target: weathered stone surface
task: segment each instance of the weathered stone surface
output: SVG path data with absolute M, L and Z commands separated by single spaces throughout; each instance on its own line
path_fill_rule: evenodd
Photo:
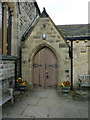
M 82 101 L 76 100 L 78 101 L 73 100 L 71 94 L 64 94 L 59 92 L 59 94 L 56 93 L 58 92 L 54 89 L 46 89 L 36 88 L 31 91 L 33 92 L 27 92 L 23 94 L 19 94 L 17 95 L 16 100 L 13 106 L 10 105 L 10 103 L 6 104 L 3 107 L 3 114 L 2 112 L 3 118 L 31 118 L 35 119 L 40 118 L 58 118 L 64 119 L 65 118 L 76 118 L 74 119 L 83 118 L 88 118 L 88 101 Z
M 12 49 L 11 47 L 12 51 L 12 55 L 17 56 L 19 56 L 19 51 L 18 53 L 19 49 L 21 42 L 21 38 L 24 33 L 30 25 L 34 19 L 36 15 L 37 14 L 39 13 L 35 11 L 38 11 L 35 9 L 37 9 L 34 3 L 35 2 L 19 2 L 19 4 L 16 2 L 14 3 L 15 5 L 14 15 L 12 19 L 13 19 L 12 24 L 12 41 L 11 45 L 12 43 Z
M 27 53 L 25 52 L 24 51 L 26 51 L 26 48 L 23 48 L 23 53 L 22 54 L 23 58 L 25 58 L 28 62 L 28 58 L 33 64 L 33 60 L 32 62 L 34 55 L 35 55 L 37 50 L 42 49 L 40 48 L 47 46 L 45 47 L 49 47 L 49 48 L 54 50 L 57 56 L 58 60 L 59 62 L 60 60 L 59 66 L 61 67 L 58 67 L 58 71 L 60 71 L 60 74 L 58 74 L 58 84 L 60 81 L 67 80 L 67 78 L 65 74 L 64 76 L 65 67 L 63 66 L 67 66 L 67 69 L 70 69 L 70 62 L 65 62 L 65 58 L 67 57 L 68 51 L 69 50 L 64 40 L 59 32 L 58 32 L 49 18 L 40 18 L 37 24 L 34 28 L 32 32 L 30 34 L 28 38 L 25 43 L 27 47 L 28 44 L 31 47 L 28 47 Z M 33 81 L 30 79 L 34 77 L 32 77 L 33 75 L 33 69 L 32 65 L 29 69 L 27 66 L 27 70 L 31 69 L 31 70 L 30 74 L 27 75 L 25 71 L 24 73 L 24 70 L 25 66 L 22 66 L 23 70 L 23 73 L 22 73 L 25 79 L 26 78 L 30 78 L 29 81 Z M 44 39 L 37 37 L 39 36 L 43 37 L 41 36 L 44 34 L 46 34 L 46 40 L 42 40 Z M 57 42 L 58 44 L 60 40 L 60 44 L 64 45 L 65 46 L 64 49 L 62 45 L 62 47 L 57 44 Z M 33 43 L 29 40 L 32 40 L 36 42 L 34 43 Z M 70 80 L 70 77 L 68 77 L 68 80 Z M 57 39 L 58 37 L 58 41 L 56 41 Z M 31 55 L 30 57 L 27 55 Z
M 87 43 L 86 44 L 84 40 L 80 42 L 79 40 L 79 43 L 74 42 L 73 46 L 74 44 L 73 48 L 74 46 L 73 55 L 74 56 L 73 60 L 74 64 L 73 62 L 73 66 L 74 74 L 73 72 L 74 76 L 74 83 L 77 79 L 78 80 L 79 75 L 83 75 L 88 74 L 88 58 L 87 60 L 88 56 L 88 48 L 86 47 Z
M 56 40 L 56 42 L 60 42 L 60 40 Z

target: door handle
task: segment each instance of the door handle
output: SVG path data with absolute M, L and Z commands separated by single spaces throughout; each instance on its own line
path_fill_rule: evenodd
M 49 78 L 47 68 L 46 71 L 46 78 L 48 79 Z
M 49 78 L 48 73 L 46 77 L 48 79 Z

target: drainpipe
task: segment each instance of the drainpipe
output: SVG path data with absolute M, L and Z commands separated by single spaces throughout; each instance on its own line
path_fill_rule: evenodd
M 71 90 L 73 90 L 73 40 L 69 41 L 71 42 Z
M 23 78 L 22 77 L 22 51 L 20 47 L 20 58 L 19 62 L 20 66 L 20 70 L 19 77 Z
M 17 58 L 15 61 L 15 87 L 16 89 L 16 85 L 17 73 Z

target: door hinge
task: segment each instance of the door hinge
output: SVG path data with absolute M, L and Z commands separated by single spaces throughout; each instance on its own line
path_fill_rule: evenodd
M 49 64 L 50 67 L 57 68 L 57 64 Z
M 33 67 L 41 67 L 43 65 L 39 64 L 33 64 Z

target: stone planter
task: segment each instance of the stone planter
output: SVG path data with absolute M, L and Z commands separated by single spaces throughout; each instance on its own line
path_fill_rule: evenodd
M 17 90 L 24 91 L 26 90 L 26 85 L 20 86 L 22 85 L 18 85 L 16 86 Z
M 63 87 L 61 88 L 62 92 L 66 93 L 70 92 L 70 87 Z

